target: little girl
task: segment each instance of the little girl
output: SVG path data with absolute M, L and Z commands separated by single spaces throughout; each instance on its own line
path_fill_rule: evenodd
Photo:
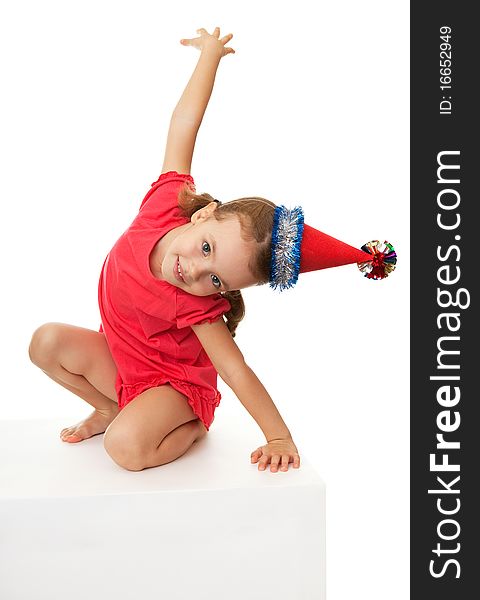
M 300 466 L 300 458 L 290 433 L 267 391 L 248 365 L 233 339 L 237 325 L 244 316 L 244 306 L 240 289 L 270 281 L 275 204 L 262 198 L 243 198 L 223 204 L 206 194 L 197 195 L 190 170 L 195 140 L 212 91 L 217 68 L 222 57 L 236 51 L 225 46 L 233 36 L 221 36 L 217 26 L 211 35 L 204 28 L 197 30 L 199 37 L 180 41 L 201 51 L 199 61 L 173 113 L 170 123 L 162 172 L 141 203 L 138 214 L 107 255 L 100 275 L 98 297 L 102 323 L 99 332 L 61 323 L 45 323 L 34 332 L 29 349 L 30 359 L 51 378 L 89 403 L 95 410 L 82 422 L 62 430 L 60 437 L 65 442 L 77 442 L 104 432 L 105 450 L 117 464 L 129 470 L 139 470 L 168 463 L 183 455 L 192 444 L 208 432 L 221 397 L 217 389 L 217 373 L 234 392 L 262 430 L 268 442 L 251 453 L 251 460 L 260 470 L 287 471 L 290 461 L 295 469 Z

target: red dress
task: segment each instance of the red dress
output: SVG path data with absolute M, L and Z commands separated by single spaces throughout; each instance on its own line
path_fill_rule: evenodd
M 136 218 L 111 249 L 104 262 L 99 280 L 98 299 L 102 323 L 99 330 L 104 334 L 118 371 L 115 386 L 120 410 L 138 395 L 147 389 L 167 383 L 187 397 L 189 404 L 208 430 L 214 418 L 214 412 L 222 397 L 217 388 L 217 373 L 190 325 L 216 321 L 230 309 L 230 303 L 219 294 L 204 296 L 191 295 L 163 280 L 157 279 L 150 270 L 149 257 L 157 241 L 171 229 L 189 222 L 181 213 L 177 203 L 178 192 L 187 181 L 194 190 L 194 179 L 189 175 L 171 171 L 163 174 L 152 185 L 142 202 Z

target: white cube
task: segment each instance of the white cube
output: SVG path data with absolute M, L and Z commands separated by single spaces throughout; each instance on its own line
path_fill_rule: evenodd
M 58 432 L 68 424 L 63 420 L 0 420 L 0 598 L 7 600 L 82 600 L 86 599 L 139 600 L 159 599 L 177 600 L 323 600 L 325 596 L 325 485 L 302 454 L 300 470 L 289 465 L 289 472 L 258 471 L 258 466 L 250 463 L 250 453 L 262 443 L 262 434 L 240 433 L 234 422 L 224 422 L 192 446 L 183 456 L 169 464 L 136 472 L 124 470 L 113 462 L 103 449 L 103 434 L 76 444 L 61 442 Z

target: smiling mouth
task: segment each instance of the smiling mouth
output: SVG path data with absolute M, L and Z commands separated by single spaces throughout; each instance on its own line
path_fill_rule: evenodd
M 173 270 L 175 278 L 179 281 L 183 283 L 185 283 L 181 269 L 179 261 L 179 257 L 178 256 L 173 269 Z

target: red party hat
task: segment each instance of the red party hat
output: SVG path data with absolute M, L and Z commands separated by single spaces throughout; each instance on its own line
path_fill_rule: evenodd
M 355 263 L 367 278 L 379 280 L 387 277 L 395 268 L 397 258 L 393 246 L 388 242 L 371 241 L 363 245 L 360 250 L 320 231 L 304 223 L 302 208 L 298 206 L 291 210 L 283 206 L 276 206 L 272 234 L 270 284 L 272 288 L 282 290 L 293 286 L 297 281 L 299 273 L 306 272 Z
M 323 269 L 353 263 L 372 261 L 372 255 L 369 253 L 349 245 L 306 224 L 303 224 L 303 233 L 300 250 L 300 273 Z

